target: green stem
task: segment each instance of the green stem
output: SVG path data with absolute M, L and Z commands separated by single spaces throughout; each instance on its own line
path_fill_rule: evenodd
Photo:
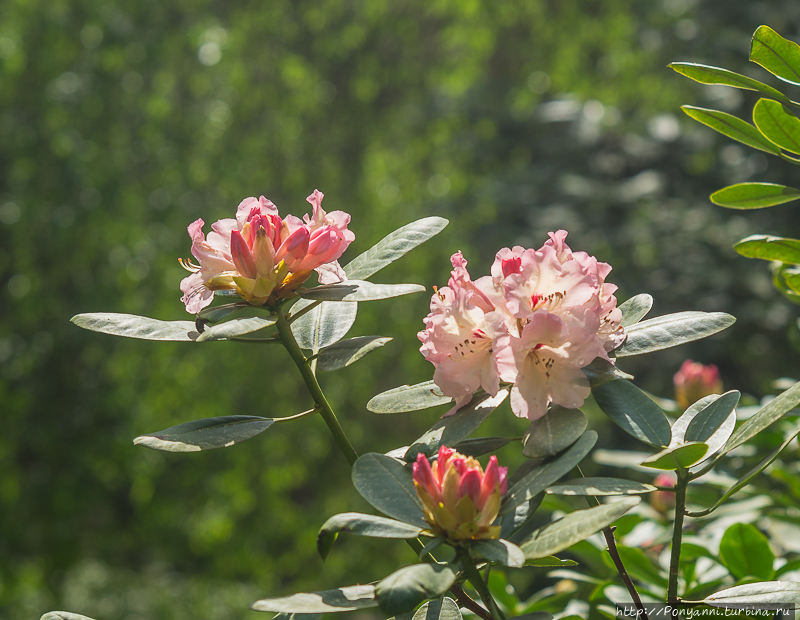
M 689 481 L 688 472 L 684 469 L 680 469 L 676 472 L 678 477 L 676 485 L 674 489 L 675 493 L 675 513 L 669 571 L 669 576 L 667 598 L 667 605 L 676 605 L 681 602 L 677 594 L 678 584 L 680 554 L 686 503 L 686 493 Z
M 484 604 L 488 609 L 492 616 L 493 620 L 505 620 L 505 617 L 497 605 L 492 596 L 486 583 L 481 576 L 468 553 L 465 553 L 462 557 L 462 564 L 466 577 L 478 593 Z
M 357 459 L 358 455 L 346 435 L 337 418 L 320 387 L 312 367 L 308 363 L 295 339 L 290 326 L 282 309 L 278 307 L 278 317 L 277 326 L 281 341 L 298 368 L 321 416 L 327 425 L 344 456 L 352 466 Z

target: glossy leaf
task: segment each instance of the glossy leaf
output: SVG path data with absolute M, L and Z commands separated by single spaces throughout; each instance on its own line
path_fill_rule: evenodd
M 692 417 L 686 429 L 684 437 L 685 441 L 690 442 L 694 441 L 707 442 L 729 421 L 735 422 L 735 416 L 734 409 L 738 403 L 740 396 L 738 391 L 732 390 L 715 399 Z M 720 449 L 730 435 L 719 445 Z
M 520 505 L 531 500 L 574 468 L 589 452 L 597 441 L 597 433 L 591 430 L 585 432 L 582 437 L 560 456 L 549 462 L 538 466 L 524 476 L 512 486 L 504 497 L 500 512 L 502 516 L 513 512 Z
M 348 280 L 340 283 L 322 285 L 309 289 L 302 293 L 302 297 L 309 299 L 315 299 L 329 301 L 359 302 L 385 299 L 425 291 L 425 287 L 417 284 L 379 284 L 358 280 Z
M 783 149 L 796 154 L 800 153 L 800 119 L 786 111 L 783 104 L 769 99 L 760 99 L 753 108 L 753 121 L 760 132 L 769 140 Z
M 316 353 L 322 349 L 339 341 L 345 336 L 356 320 L 357 314 L 357 304 L 352 304 L 333 302 L 323 302 L 298 318 L 291 323 L 292 332 L 300 347 Z M 291 312 L 295 315 L 314 301 L 300 300 L 292 307 Z
M 392 339 L 387 337 L 371 336 L 361 336 L 338 342 L 321 350 L 317 359 L 318 370 L 327 372 L 343 368 L 359 360 L 369 353 L 382 347 Z
M 545 493 L 539 493 L 528 500 L 520 502 L 517 506 L 502 517 L 500 538 L 508 540 L 518 545 L 522 541 L 526 539 L 538 524 L 535 514 L 544 499 Z M 509 482 L 510 487 L 516 484 L 518 480 Z
M 655 447 L 666 447 L 670 441 L 671 431 L 669 423 L 663 411 L 645 394 L 629 381 L 618 380 L 606 383 L 592 390 L 595 399 L 599 407 L 615 422 L 624 430 L 641 441 Z
M 722 454 L 726 453 L 744 443 L 800 404 L 800 381 L 775 398 L 742 424 L 733 434 L 723 449 Z
M 254 416 L 234 415 L 204 419 L 181 424 L 161 431 L 137 437 L 133 443 L 139 445 L 158 450 L 170 452 L 190 452 L 229 447 L 251 438 L 266 430 L 274 423 L 273 419 Z
M 255 611 L 292 613 L 329 613 L 349 611 L 379 606 L 375 593 L 375 585 L 355 585 L 336 589 L 307 593 L 300 593 L 285 597 L 263 599 L 251 604 L 250 608 Z
M 702 460 L 708 451 L 708 447 L 705 443 L 697 442 L 688 442 L 679 446 L 667 448 L 640 463 L 640 465 L 654 469 L 669 471 L 687 468 Z
M 482 437 L 478 438 L 472 438 L 466 439 L 452 446 L 455 450 L 462 454 L 475 457 L 494 452 L 498 450 L 514 440 L 514 438 L 502 437 Z
M 750 56 L 751 61 L 760 65 L 772 74 L 789 83 L 800 85 L 800 46 L 793 42 L 786 39 L 767 26 L 762 25 L 755 32 L 752 38 Z
M 367 537 L 404 539 L 409 538 L 415 538 L 421 534 L 422 528 L 398 521 L 378 516 L 350 512 L 334 515 L 325 522 L 319 532 L 317 539 L 317 547 L 322 559 L 326 558 L 339 533 L 344 532 Z
M 416 492 L 409 469 L 396 459 L 377 453 L 367 453 L 358 459 L 352 469 L 352 480 L 357 491 L 374 507 L 388 516 L 424 529 L 430 528 L 423 518 L 422 507 Z
M 582 496 L 609 496 L 642 494 L 657 491 L 656 487 L 649 484 L 616 478 L 598 477 L 587 477 L 571 480 L 565 483 L 550 486 L 546 490 L 548 494 Z
M 411 620 L 461 620 L 463 618 L 458 605 L 454 600 L 448 597 L 443 597 L 442 599 L 429 601 L 423 604 L 414 614 Z
M 766 235 L 752 235 L 735 244 L 734 249 L 743 256 L 771 261 L 775 260 L 783 262 L 796 264 L 800 263 L 800 240 Z
M 86 616 L 69 612 L 61 611 L 51 611 L 43 615 L 40 620 L 94 620 Z
M 277 321 L 276 317 L 263 318 L 257 317 L 252 317 L 248 318 L 234 319 L 225 322 L 207 326 L 204 330 L 197 338 L 197 342 L 206 342 L 222 340 L 226 340 L 255 332 L 274 325 Z
M 561 551 L 607 527 L 640 502 L 640 497 L 625 497 L 614 502 L 571 513 L 538 529 L 524 542 L 520 546 L 527 560 L 550 556 Z
M 451 447 L 465 439 L 477 429 L 483 422 L 505 399 L 508 395 L 508 390 L 502 390 L 494 397 L 487 394 L 473 397 L 472 401 L 452 415 L 442 418 L 412 444 L 404 456 L 405 460 L 409 462 L 413 461 L 420 452 L 430 457 L 437 452 L 440 445 Z
M 557 454 L 571 445 L 580 438 L 588 425 L 588 421 L 584 413 L 579 409 L 569 409 L 553 404 L 544 415 L 530 423 L 522 439 L 523 455 L 529 458 L 543 458 Z
M 384 267 L 400 258 L 409 251 L 441 232 L 448 224 L 448 220 L 434 216 L 421 219 L 399 228 L 385 237 L 374 246 L 354 259 L 343 268 L 349 280 L 363 280 L 369 277 Z
M 775 558 L 767 539 L 757 528 L 748 523 L 734 523 L 725 532 L 720 542 L 719 549 L 719 557 L 725 567 L 738 579 L 750 576 L 765 580 L 771 579 L 774 575 L 773 563 Z
M 442 565 L 423 563 L 402 568 L 377 583 L 375 587 L 375 593 L 382 609 L 387 613 L 394 614 L 409 611 L 413 609 L 424 600 L 439 597 L 447 591 L 455 581 L 456 574 L 451 567 Z
M 561 559 L 555 556 L 547 556 L 540 558 L 526 559 L 524 566 L 555 568 L 564 568 L 578 565 L 578 562 L 568 559 Z
M 769 183 L 742 183 L 724 188 L 713 193 L 709 199 L 714 203 L 724 207 L 738 209 L 758 209 L 777 205 L 796 200 L 800 197 L 800 190 L 781 185 Z
M 213 323 L 219 322 L 240 311 L 249 305 L 245 302 L 235 302 L 237 303 L 232 303 L 215 306 L 209 306 L 201 310 L 197 315 L 197 317 L 206 321 Z
M 645 293 L 634 296 L 622 303 L 619 308 L 622 313 L 622 318 L 620 324 L 623 327 L 628 327 L 642 320 L 652 307 L 653 299 L 651 295 Z
M 452 402 L 452 398 L 442 395 L 441 391 L 432 380 L 418 384 L 401 386 L 384 392 L 373 397 L 367 404 L 367 409 L 373 413 L 384 414 L 400 413 L 420 410 Z
M 71 320 L 75 325 L 88 330 L 114 335 L 138 339 L 166 341 L 194 342 L 199 335 L 194 321 L 165 321 L 127 314 L 105 313 L 89 313 L 74 316 Z
M 525 557 L 519 547 L 507 540 L 500 539 L 494 540 L 487 539 L 471 541 L 470 548 L 484 558 L 494 563 L 515 568 L 521 568 L 525 561 Z
M 619 379 L 630 380 L 634 379 L 633 375 L 620 370 L 617 366 L 602 358 L 598 357 L 589 365 L 580 369 L 588 379 L 590 387 L 594 388 L 607 382 Z
M 752 78 L 722 68 L 693 63 L 674 62 L 668 66 L 677 72 L 698 82 L 711 85 L 724 85 L 742 89 L 756 91 L 784 102 L 789 103 L 789 99 L 778 90 Z
M 735 318 L 729 314 L 716 312 L 712 313 L 688 311 L 658 317 L 635 324 L 626 329 L 627 336 L 626 340 L 621 347 L 615 350 L 614 355 L 620 357 L 642 354 L 676 346 L 710 336 L 730 326 L 735 322 Z
M 755 127 L 749 123 L 733 115 L 720 111 L 685 105 L 680 107 L 688 116 L 726 136 L 758 150 L 764 151 L 778 156 L 781 152 L 779 147 L 767 138 Z
M 768 581 L 741 585 L 725 589 L 705 598 L 702 602 L 710 606 L 722 606 L 772 604 L 795 604 L 800 603 L 800 583 L 785 581 Z

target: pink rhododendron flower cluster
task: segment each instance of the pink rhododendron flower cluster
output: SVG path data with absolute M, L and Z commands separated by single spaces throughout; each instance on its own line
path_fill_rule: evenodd
M 722 393 L 723 386 L 718 369 L 715 365 L 705 365 L 686 359 L 677 373 L 673 376 L 676 400 L 680 406 L 684 409 L 706 396 Z
M 499 538 L 500 527 L 492 525 L 498 515 L 502 497 L 507 491 L 507 468 L 499 467 L 496 456 L 491 456 L 485 472 L 478 461 L 471 457 L 467 457 L 445 446 L 441 446 L 436 461 L 431 465 L 425 455 L 419 453 L 413 467 L 413 478 L 417 493 L 422 503 L 425 518 L 434 533 L 454 541 L 473 539 Z
M 453 271 L 447 286 L 437 290 L 431 301 L 431 313 L 425 318 L 426 329 L 418 334 L 423 355 L 435 365 L 434 380 L 444 394 L 455 399 L 455 410 L 467 403 L 479 387 L 494 396 L 503 384 L 511 384 L 511 406 L 516 415 L 534 420 L 544 415 L 550 402 L 570 408 L 580 407 L 590 392 L 589 383 L 581 369 L 598 357 L 611 361 L 607 354 L 622 343 L 625 334 L 620 326 L 621 314 L 613 294 L 617 287 L 604 281 L 612 267 L 583 252 L 572 252 L 565 242 L 567 231 L 550 232 L 550 239 L 538 250 L 516 247 L 498 251 L 490 275 L 472 281 L 460 252 L 452 256 Z
M 293 295 L 315 269 L 322 284 L 342 281 L 346 277 L 337 260 L 355 237 L 347 228 L 351 216 L 341 211 L 326 212 L 320 207 L 324 194 L 316 190 L 306 199 L 313 207 L 311 218 L 306 214 L 302 220 L 290 214 L 282 220 L 275 205 L 264 197 L 244 199 L 238 207 L 235 219 L 222 219 L 213 224 L 207 237 L 202 233 L 203 219 L 198 219 L 187 228 L 192 241 L 192 253 L 200 265 L 182 261 L 183 266 L 193 273 L 180 283 L 187 312 L 196 313 L 211 303 L 215 290 L 234 290 L 252 305 L 270 304 Z

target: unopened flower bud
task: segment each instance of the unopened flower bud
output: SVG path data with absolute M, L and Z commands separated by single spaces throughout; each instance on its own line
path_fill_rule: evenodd
M 682 365 L 679 371 L 674 375 L 675 397 L 680 407 L 684 409 L 706 396 L 722 393 L 723 386 L 718 369 L 715 365 L 705 365 L 687 359 Z

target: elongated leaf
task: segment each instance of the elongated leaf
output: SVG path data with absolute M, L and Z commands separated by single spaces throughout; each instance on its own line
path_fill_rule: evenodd
M 240 311 L 249 305 L 245 302 L 235 302 L 237 303 L 232 303 L 215 306 L 209 306 L 203 309 L 197 314 L 198 318 L 202 319 L 209 322 L 214 323 L 218 322 L 227 318 L 233 314 Z
M 592 390 L 593 394 L 598 405 L 606 414 L 624 430 L 641 441 L 655 447 L 666 447 L 670 441 L 671 431 L 669 423 L 663 411 L 645 394 L 629 381 L 618 380 L 606 383 Z
M 724 207 L 738 209 L 755 209 L 764 208 L 800 199 L 800 190 L 781 185 L 768 183 L 754 183 L 742 183 L 724 188 L 713 193 L 710 198 L 713 203 Z
M 511 511 L 502 517 L 500 538 L 509 540 L 514 543 L 518 544 L 527 538 L 537 525 L 535 515 L 544 498 L 545 493 L 540 493 L 527 500 L 522 502 Z M 508 484 L 512 486 L 517 483 L 512 481 Z
M 783 262 L 796 264 L 800 263 L 800 240 L 766 235 L 752 235 L 740 241 L 734 245 L 734 249 L 740 254 L 749 258 L 756 258 L 771 261 L 775 260 Z
M 345 336 L 356 320 L 357 314 L 357 304 L 353 303 L 323 302 L 301 316 L 291 323 L 292 332 L 300 347 L 304 349 L 309 349 L 314 353 L 341 340 Z M 297 315 L 301 310 L 314 302 L 307 300 L 300 300 L 292 308 L 292 314 Z
M 433 600 L 425 603 L 415 612 L 411 620 L 461 620 L 463 618 L 458 605 L 454 600 L 448 597 L 438 600 Z
M 520 548 L 507 540 L 500 539 L 496 540 L 475 540 L 470 544 L 470 548 L 486 559 L 498 564 L 515 568 L 521 568 L 525 561 L 525 557 Z
M 375 585 L 355 585 L 331 590 L 308 593 L 300 593 L 285 597 L 258 600 L 249 607 L 255 611 L 291 613 L 329 613 L 349 611 L 379 606 L 375 593 Z
M 546 490 L 548 494 L 564 495 L 599 496 L 634 495 L 648 493 L 658 490 L 653 485 L 616 478 L 596 477 L 587 477 L 571 480 L 565 483 L 550 486 Z
M 676 62 L 667 65 L 677 72 L 700 83 L 714 85 L 724 85 L 742 89 L 756 91 L 784 102 L 789 103 L 789 99 L 781 92 L 767 85 L 752 78 L 721 68 L 693 63 Z
M 622 313 L 622 318 L 620 324 L 623 327 L 628 327 L 638 322 L 643 319 L 652 307 L 653 299 L 651 295 L 644 293 L 635 296 L 622 303 L 619 307 Z
M 663 574 L 661 569 L 639 548 L 633 548 L 618 544 L 617 548 L 620 558 L 628 573 L 635 579 L 647 584 L 654 584 L 663 587 L 667 587 L 668 581 Z
M 274 423 L 273 419 L 254 416 L 234 415 L 199 420 L 181 424 L 158 432 L 140 436 L 134 439 L 134 444 L 158 450 L 170 452 L 192 452 L 233 446 L 254 436 L 266 430 Z
M 623 357 L 656 351 L 676 346 L 709 336 L 725 329 L 733 324 L 736 319 L 729 314 L 716 312 L 712 313 L 688 311 L 663 316 L 640 322 L 626 329 L 627 338 L 623 345 L 614 352 L 616 357 Z
M 478 438 L 472 438 L 466 439 L 452 446 L 456 451 L 467 456 L 471 456 L 475 457 L 496 451 L 511 442 L 515 438 L 499 437 L 482 437 Z
M 756 127 L 737 117 L 725 112 L 685 105 L 680 108 L 690 117 L 724 135 L 753 148 L 776 155 L 780 155 L 780 148 L 764 136 Z
M 639 497 L 626 497 L 614 502 L 571 513 L 560 519 L 538 529 L 524 542 L 520 546 L 527 560 L 547 557 L 566 549 L 574 544 L 591 536 L 611 524 L 641 501 Z
M 707 444 L 708 450 L 705 455 L 704 460 L 719 451 L 726 443 L 734 431 L 736 420 L 736 414 L 734 408 L 739 395 L 737 394 L 727 393 L 724 398 L 718 395 L 710 395 L 705 397 L 693 404 L 678 418 L 672 426 L 670 448 L 678 447 L 688 441 L 702 441 Z M 703 428 L 710 430 L 709 424 L 715 424 L 722 420 L 714 431 L 703 440 L 703 434 L 698 434 L 698 429 Z M 687 434 L 689 426 L 693 426 L 691 435 Z M 698 423 L 693 421 L 698 418 Z M 723 415 L 727 409 L 727 415 Z
M 339 283 L 322 285 L 307 290 L 301 296 L 308 299 L 316 299 L 328 301 L 335 301 L 356 302 L 378 300 L 425 291 L 425 287 L 417 284 L 375 284 L 370 282 L 358 280 L 349 280 Z
M 452 398 L 443 395 L 432 380 L 418 384 L 401 386 L 384 392 L 373 397 L 367 404 L 367 409 L 373 413 L 384 414 L 400 413 L 420 410 L 452 402 Z
M 204 331 L 197 337 L 197 342 L 207 342 L 221 340 L 225 340 L 241 336 L 275 325 L 277 321 L 276 317 L 263 318 L 257 317 L 234 319 L 206 327 Z
M 719 556 L 724 566 L 738 579 L 751 576 L 766 580 L 771 579 L 774 575 L 773 563 L 775 558 L 767 539 L 759 530 L 749 523 L 734 523 L 725 532 L 720 542 L 719 551 Z
M 697 441 L 702 442 L 708 442 L 731 418 L 732 413 L 734 416 L 733 420 L 735 423 L 735 416 L 734 409 L 740 399 L 740 392 L 732 390 L 715 399 L 693 417 L 688 424 L 684 437 L 687 442 Z M 725 444 L 721 443 L 720 448 Z
M 138 339 L 167 341 L 193 342 L 200 336 L 193 321 L 165 321 L 127 314 L 105 313 L 76 314 L 71 320 L 75 325 L 88 330 L 114 335 Z
M 641 465 L 647 467 L 654 469 L 670 471 L 680 469 L 685 469 L 702 460 L 708 451 L 708 447 L 705 443 L 699 442 L 688 442 L 679 446 L 667 448 L 649 458 L 642 461 Z
M 800 85 L 800 47 L 795 43 L 784 38 L 768 26 L 762 25 L 754 33 L 751 44 L 750 60 L 760 65 L 774 75 L 785 81 L 793 84 Z
M 564 568 L 578 565 L 578 562 L 568 559 L 561 559 L 555 556 L 547 556 L 540 558 L 526 559 L 524 566 L 556 568 Z
M 584 413 L 579 409 L 569 409 L 556 405 L 551 407 L 544 416 L 531 422 L 523 437 L 522 443 L 523 449 L 523 455 L 529 458 L 543 458 L 557 454 L 571 445 L 580 438 L 588 425 L 588 421 Z
M 86 616 L 63 611 L 51 611 L 43 615 L 40 620 L 94 620 Z
M 406 539 L 404 538 L 416 538 L 422 532 L 421 528 L 395 520 L 377 516 L 358 513 L 343 513 L 335 515 L 327 520 L 320 529 L 317 540 L 318 551 L 324 560 L 327 556 L 331 547 L 340 532 L 344 532 L 367 537 Z
M 317 359 L 319 371 L 333 371 L 347 366 L 359 360 L 369 353 L 382 347 L 392 339 L 387 337 L 371 336 L 361 336 L 338 342 L 323 349 Z
M 745 422 L 735 431 L 722 450 L 722 455 L 744 443 L 800 404 L 800 381 L 771 401 Z
M 606 360 L 598 357 L 587 366 L 580 368 L 589 381 L 589 385 L 593 388 L 608 382 L 618 379 L 633 380 L 633 376 L 621 370 L 615 365 Z
M 349 279 L 364 280 L 389 264 L 395 261 L 411 250 L 437 234 L 447 226 L 448 220 L 435 216 L 421 219 L 404 226 L 392 232 L 367 251 L 355 258 L 343 268 Z
M 271 620 L 321 620 L 322 614 L 320 613 L 312 613 L 308 614 L 300 613 L 282 613 L 284 612 L 276 614 Z
M 591 430 L 585 432 L 582 437 L 560 456 L 548 463 L 538 466 L 528 473 L 512 486 L 503 499 L 500 511 L 500 515 L 506 515 L 513 512 L 520 505 L 531 500 L 540 493 L 574 468 L 588 453 L 597 441 L 597 433 Z
M 376 584 L 375 593 L 382 609 L 387 613 L 396 614 L 412 610 L 425 599 L 436 598 L 445 593 L 455 581 L 456 574 L 452 568 L 441 565 L 424 563 L 403 568 L 393 573 Z
M 725 589 L 705 598 L 702 602 L 711 606 L 765 605 L 770 604 L 795 604 L 800 603 L 800 583 L 788 581 L 767 581 L 747 584 Z
M 465 439 L 480 426 L 483 422 L 505 399 L 508 395 L 508 390 L 502 390 L 494 397 L 487 394 L 473 397 L 472 401 L 452 415 L 442 418 L 412 444 L 406 453 L 404 459 L 409 462 L 413 461 L 420 452 L 430 456 L 437 452 L 440 445 L 451 447 Z
M 358 459 L 352 469 L 352 480 L 357 491 L 374 507 L 389 516 L 399 520 L 426 529 L 430 528 L 423 518 L 422 507 L 412 480 L 410 470 L 397 460 L 379 453 L 367 453 Z
M 800 153 L 800 119 L 786 111 L 781 103 L 767 99 L 760 99 L 753 108 L 753 121 L 760 132 L 769 140 L 781 148 L 794 153 Z

